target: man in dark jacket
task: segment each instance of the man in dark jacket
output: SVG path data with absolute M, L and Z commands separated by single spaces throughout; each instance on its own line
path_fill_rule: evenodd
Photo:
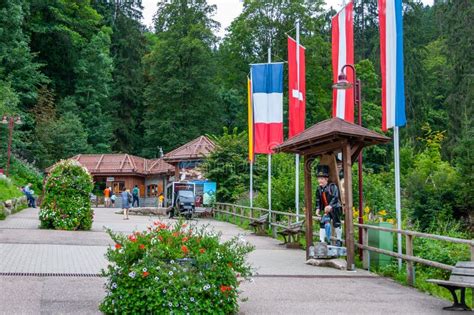
M 336 235 L 336 246 L 342 246 L 342 229 L 341 225 L 342 209 L 340 198 L 339 190 L 336 184 L 328 182 L 329 178 L 329 167 L 326 165 L 318 165 L 317 170 L 318 187 L 316 191 L 316 216 L 322 216 L 325 212 L 328 212 L 333 224 Z M 320 230 L 320 239 L 322 243 L 325 238 L 325 232 L 324 223 L 321 221 Z

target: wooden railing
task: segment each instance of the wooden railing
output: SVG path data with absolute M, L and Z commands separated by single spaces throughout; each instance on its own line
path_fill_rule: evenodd
M 362 233 L 363 245 L 356 243 L 356 247 L 357 247 L 363 250 L 363 268 L 370 269 L 370 265 L 369 252 L 375 252 L 407 261 L 407 283 L 414 286 L 415 276 L 414 263 L 419 263 L 428 266 L 450 271 L 455 267 L 448 265 L 414 256 L 413 249 L 413 243 L 414 237 L 424 238 L 458 244 L 464 244 L 470 246 L 471 261 L 474 261 L 474 240 L 468 240 L 431 234 L 424 233 L 413 231 L 395 229 L 375 226 L 371 225 L 354 223 L 355 226 L 362 228 Z M 401 254 L 394 252 L 374 247 L 368 245 L 369 229 L 395 233 L 405 236 L 406 245 L 405 250 L 405 254 Z
M 450 271 L 455 267 L 415 256 L 413 250 L 413 241 L 414 237 L 424 238 L 458 244 L 464 244 L 470 247 L 471 260 L 474 261 L 474 240 L 469 240 L 411 231 L 405 230 L 400 230 L 364 224 L 354 223 L 354 226 L 362 228 L 362 233 L 363 245 L 356 243 L 356 247 L 363 249 L 363 269 L 370 269 L 370 252 L 374 252 L 404 260 L 407 264 L 407 283 L 414 286 L 415 276 L 414 262 L 424 265 Z M 276 237 L 279 228 L 285 228 L 296 221 L 297 215 L 293 213 L 272 210 L 225 203 L 216 203 L 214 209 L 215 214 L 224 216 L 227 221 L 237 224 L 256 219 L 263 214 L 269 213 L 269 224 L 271 228 L 273 237 Z M 394 233 L 399 233 L 405 237 L 406 241 L 406 245 L 405 254 L 400 254 L 395 252 L 374 247 L 368 245 L 369 229 Z M 318 226 L 319 222 L 317 217 L 312 219 L 317 223 L 313 226 Z M 304 219 L 305 215 L 299 215 L 298 219 Z M 312 232 L 314 236 L 319 236 L 319 233 Z M 281 216 L 277 223 L 277 216 Z M 286 221 L 281 219 L 287 217 Z

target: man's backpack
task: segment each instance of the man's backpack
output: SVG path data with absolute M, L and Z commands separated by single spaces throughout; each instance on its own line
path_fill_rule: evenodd
M 137 197 L 139 193 L 139 189 L 136 187 L 135 187 L 132 192 L 133 196 L 136 197 Z

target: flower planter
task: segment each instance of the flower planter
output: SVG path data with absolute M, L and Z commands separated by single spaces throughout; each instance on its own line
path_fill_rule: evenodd
M 393 232 L 388 232 L 370 229 L 369 228 L 368 235 L 368 242 L 369 246 L 390 251 L 393 251 Z M 373 252 L 370 252 L 370 265 L 377 268 L 385 266 L 390 264 L 392 260 L 392 257 L 386 255 Z M 380 222 L 378 223 L 369 223 L 369 225 L 387 228 L 393 228 L 393 224 L 386 222 Z

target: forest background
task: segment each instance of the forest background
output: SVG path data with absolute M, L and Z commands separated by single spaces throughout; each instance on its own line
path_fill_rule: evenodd
M 246 203 L 248 192 L 246 79 L 250 63 L 265 62 L 270 38 L 274 62 L 287 60 L 286 33 L 294 36 L 294 22 L 301 20 L 301 43 L 306 47 L 307 127 L 331 117 L 332 101 L 331 34 L 330 19 L 337 12 L 325 9 L 322 0 L 244 0 L 242 13 L 232 22 L 223 38 L 216 37 L 219 24 L 213 19 L 216 9 L 204 0 L 163 1 L 157 4 L 153 30 L 147 29 L 141 22 L 143 8 L 140 0 L 0 0 L 0 114 L 20 115 L 24 124 L 15 127 L 13 142 L 14 157 L 12 174 L 21 184 L 38 178 L 38 171 L 60 160 L 81 153 L 102 153 L 123 152 L 151 158 L 159 156 L 160 148 L 166 152 L 202 134 L 209 134 L 221 147 L 206 164 L 208 177 L 219 181 L 218 200 Z M 405 0 L 403 5 L 404 17 L 405 71 L 407 127 L 401 128 L 401 163 L 404 218 L 406 223 L 430 231 L 453 227 L 461 233 L 469 233 L 473 220 L 473 153 L 474 35 L 472 28 L 474 5 L 470 0 L 436 0 L 432 6 L 425 6 L 417 0 Z M 381 92 L 377 0 L 355 0 L 355 66 L 362 83 L 363 125 L 381 133 Z M 393 145 L 389 144 L 364 150 L 365 205 L 374 214 L 386 213 L 386 220 L 394 217 Z M 294 211 L 294 157 L 280 153 L 274 157 L 274 209 Z M 255 185 L 257 192 L 257 205 L 266 207 L 266 158 L 260 155 L 256 162 Z M 6 125 L 0 125 L 0 167 L 5 168 L 7 139 Z M 283 110 L 287 119 L 287 101 Z

